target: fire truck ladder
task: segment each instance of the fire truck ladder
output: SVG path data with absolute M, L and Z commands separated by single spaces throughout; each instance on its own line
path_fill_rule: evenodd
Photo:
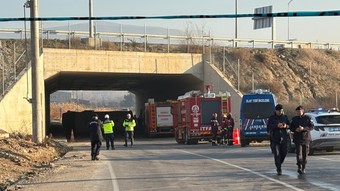
M 222 114 L 227 114 L 228 112 L 228 96 L 221 96 L 221 102 L 222 110 Z
M 156 107 L 154 104 L 150 106 L 150 127 L 152 128 L 156 128 Z

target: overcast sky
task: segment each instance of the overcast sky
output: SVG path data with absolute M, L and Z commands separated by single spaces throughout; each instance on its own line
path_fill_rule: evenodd
M 94 6 L 94 16 L 129 16 L 176 15 L 224 14 L 235 14 L 235 0 L 143 0 L 93 0 Z M 335 17 L 308 17 L 290 18 L 290 30 L 289 35 L 290 39 L 296 39 L 306 41 L 340 42 L 340 16 Z M 111 21 L 116 23 L 146 26 L 159 26 L 167 28 L 185 30 L 188 25 L 200 28 L 204 28 L 205 33 L 210 32 L 212 36 L 233 38 L 235 35 L 235 28 L 234 19 L 183 19 L 179 20 L 131 20 Z M 80 16 L 88 16 L 89 4 L 89 0 L 39 0 L 39 17 L 57 17 Z M 292 0 L 289 5 L 290 11 L 313 11 L 340 10 L 340 0 Z M 289 0 L 238 0 L 238 13 L 253 13 L 255 8 L 266 6 L 273 5 L 273 12 L 287 12 Z M 267 29 L 253 30 L 253 22 L 251 18 L 240 18 L 238 21 L 238 38 L 271 39 L 271 30 Z M 23 17 L 24 11 L 23 4 L 27 1 L 23 0 L 1 0 L 0 13 L 0 18 Z M 276 39 L 283 40 L 288 40 L 288 18 L 276 18 Z M 23 22 L 0 22 L 0 28 L 23 28 Z M 47 26 L 55 25 L 57 26 L 78 23 L 75 21 L 65 21 L 61 22 L 53 22 L 43 23 Z M 25 11 L 29 16 L 29 9 Z

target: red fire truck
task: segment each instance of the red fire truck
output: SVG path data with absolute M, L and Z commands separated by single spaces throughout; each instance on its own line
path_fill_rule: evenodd
M 228 92 L 218 95 L 209 92 L 202 95 L 199 91 L 191 91 L 182 96 L 179 96 L 176 104 L 173 104 L 172 112 L 175 120 L 174 124 L 175 128 L 175 138 L 177 143 L 192 144 L 197 144 L 199 140 L 210 140 L 212 135 L 211 132 L 211 124 L 210 124 L 213 113 L 218 113 L 218 119 L 220 125 L 221 123 L 221 117 L 223 114 L 227 114 L 231 112 L 231 98 Z
M 171 109 L 173 101 L 156 102 L 152 99 L 149 99 L 147 103 L 145 103 L 145 120 L 144 131 L 148 137 L 155 137 L 161 135 L 172 135 L 174 134 L 173 121 L 174 121 L 173 116 L 171 112 Z

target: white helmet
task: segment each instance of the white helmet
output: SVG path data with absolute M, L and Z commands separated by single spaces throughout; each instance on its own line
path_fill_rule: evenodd
M 109 115 L 107 113 L 104 117 L 105 119 L 109 119 Z

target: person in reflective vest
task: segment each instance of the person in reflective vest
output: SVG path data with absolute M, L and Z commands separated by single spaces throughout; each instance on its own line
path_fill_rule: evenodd
M 217 113 L 213 113 L 211 120 L 211 126 L 212 142 L 212 146 L 216 146 L 217 144 L 217 137 L 219 123 L 218 120 L 217 116 L 218 117 Z
M 104 118 L 106 119 L 104 120 L 103 125 L 104 137 L 106 141 L 106 147 L 108 151 L 110 147 L 110 145 L 112 150 L 114 150 L 115 149 L 114 144 L 114 129 L 113 129 L 115 124 L 114 123 L 113 121 L 109 119 L 109 115 L 107 113 Z
M 227 140 L 227 115 L 224 114 L 222 118 L 221 125 L 221 144 L 226 144 Z
M 136 124 L 135 120 L 131 118 L 131 114 L 127 114 L 127 118 L 125 119 L 123 123 L 123 127 L 125 127 L 125 142 L 124 146 L 127 147 L 127 143 L 128 139 L 130 139 L 131 145 L 132 148 L 134 141 L 134 128 L 136 125 Z

